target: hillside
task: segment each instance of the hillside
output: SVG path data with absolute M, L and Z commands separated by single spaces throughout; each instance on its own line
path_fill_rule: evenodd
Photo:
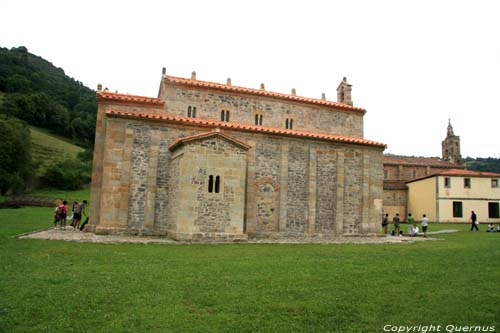
M 57 67 L 48 61 L 31 53 L 24 47 L 8 49 L 0 47 L 0 113 L 19 118 L 31 125 L 46 129 L 69 139 L 74 143 L 83 147 L 92 147 L 94 138 L 97 107 L 95 92 L 74 79 L 66 75 L 63 69 Z
M 73 144 L 67 139 L 50 133 L 46 130 L 30 126 L 31 137 L 32 143 L 31 150 L 33 162 L 36 167 L 36 174 L 40 175 L 42 173 L 46 170 L 46 168 L 62 160 L 70 158 L 76 158 L 78 154 L 84 151 L 84 149 Z

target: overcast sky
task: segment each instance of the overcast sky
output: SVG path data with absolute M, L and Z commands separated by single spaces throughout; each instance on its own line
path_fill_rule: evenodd
M 233 85 L 256 88 L 264 82 L 267 90 L 288 93 L 295 87 L 298 95 L 319 98 L 324 91 L 328 100 L 336 100 L 336 89 L 344 75 L 353 86 L 353 105 L 368 109 L 364 119 L 365 138 L 386 143 L 387 153 L 421 156 L 441 156 L 441 142 L 445 137 L 449 118 L 460 139 L 463 157 L 499 157 L 500 93 L 500 1 L 421 0 L 417 1 L 389 0 L 344 1 L 331 0 L 283 1 L 263 0 L 241 1 L 234 0 L 130 1 L 77 1 L 1 0 L 0 46 L 8 48 L 22 46 L 65 70 L 67 74 L 95 90 L 99 82 L 113 91 L 149 96 L 157 96 L 162 67 L 166 67 L 168 75 L 187 77 L 196 69 L 198 79 L 223 83 L 231 76 Z

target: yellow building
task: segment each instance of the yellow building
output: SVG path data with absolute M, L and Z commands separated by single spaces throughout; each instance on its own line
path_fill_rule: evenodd
M 470 222 L 471 210 L 476 213 L 479 221 L 483 223 L 500 223 L 500 189 L 499 185 L 500 174 L 459 169 L 449 169 L 427 176 L 408 181 L 408 210 L 418 221 L 425 213 L 430 221 L 439 223 Z

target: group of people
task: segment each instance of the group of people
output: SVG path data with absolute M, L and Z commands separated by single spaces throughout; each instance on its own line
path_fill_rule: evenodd
M 68 204 L 65 199 L 61 204 L 56 206 L 54 213 L 54 228 L 58 228 L 58 224 L 60 229 L 65 230 L 66 226 L 67 220 L 71 220 L 70 226 L 72 226 L 74 230 L 78 230 L 82 231 L 85 226 L 88 222 L 88 216 L 86 220 L 81 224 L 82 216 L 87 216 L 85 209 L 88 203 L 87 200 L 84 200 L 80 203 L 74 200 L 72 207 L 72 215 L 68 217 Z
M 419 235 L 419 229 L 416 223 L 414 218 L 410 212 L 407 219 L 408 229 L 408 235 L 413 237 Z M 403 232 L 400 227 L 401 220 L 398 212 L 396 214 L 393 218 L 394 229 L 390 232 L 392 236 L 402 236 Z M 421 222 L 422 231 L 424 237 L 427 237 L 428 219 L 426 215 L 427 214 L 423 214 Z M 383 216 L 382 226 L 386 235 L 388 234 L 389 218 L 389 214 L 385 214 L 384 218 Z
M 488 226 L 487 230 L 485 231 L 490 232 L 500 232 L 500 225 L 499 223 L 495 229 L 495 227 L 493 223 L 490 223 Z

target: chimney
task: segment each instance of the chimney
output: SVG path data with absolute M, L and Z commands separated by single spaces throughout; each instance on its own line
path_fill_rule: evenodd
M 102 91 L 102 85 L 100 82 L 97 86 L 97 90 L 100 91 Z
M 166 73 L 166 69 L 164 66 L 162 69 L 162 75 L 165 75 Z
M 296 96 L 296 89 L 294 88 L 292 88 L 291 93 L 293 96 Z
M 231 78 L 227 78 L 227 80 L 226 84 L 229 86 L 231 86 L 232 85 L 231 80 Z
M 261 90 L 265 91 L 265 87 L 264 83 L 261 83 L 260 86 L 260 90 Z
M 322 100 L 326 100 L 326 94 L 324 93 L 322 93 L 321 98 Z
M 191 75 L 191 80 L 196 80 L 196 71 L 193 71 Z

